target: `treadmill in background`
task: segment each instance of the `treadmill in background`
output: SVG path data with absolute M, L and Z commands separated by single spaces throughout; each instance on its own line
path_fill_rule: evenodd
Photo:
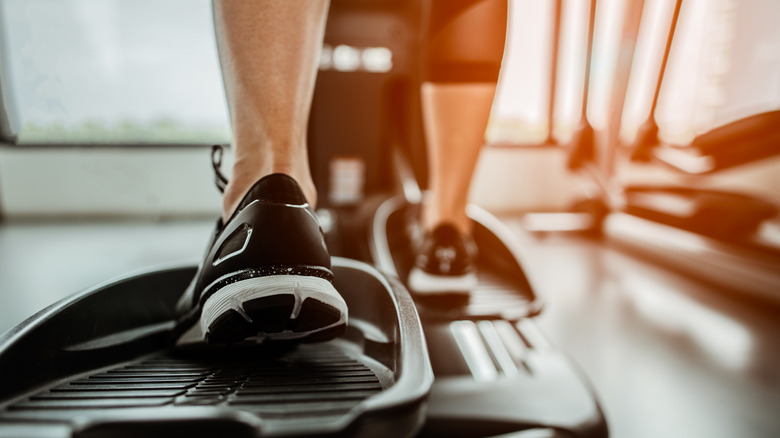
M 586 116 L 590 67 L 586 69 L 586 77 L 580 127 L 569 145 L 569 165 L 595 188 L 593 197 L 577 202 L 573 210 L 585 217 L 583 229 L 594 235 L 607 237 L 633 250 L 649 256 L 671 269 L 677 269 L 745 296 L 780 304 L 780 223 L 778 198 L 741 190 L 728 190 L 728 183 L 718 183 L 719 175 L 764 165 L 778 167 L 776 158 L 780 153 L 780 110 L 757 113 L 715 128 L 698 136 L 689 144 L 669 144 L 659 139 L 659 130 L 654 117 L 670 53 L 675 39 L 680 11 L 686 4 L 682 0 L 676 0 L 673 5 L 672 18 L 667 33 L 660 36 L 666 40 L 659 74 L 656 80 L 649 117 L 641 126 L 633 144 L 623 144 L 619 136 L 628 82 L 645 2 L 631 2 L 622 23 L 621 50 L 608 112 L 609 118 L 605 129 L 595 133 Z M 629 172 L 633 163 L 642 163 L 646 166 L 660 166 L 677 174 L 677 184 L 659 184 L 625 185 L 617 174 Z M 591 53 L 595 15 L 592 7 L 590 16 L 589 49 Z M 528 223 L 543 224 L 544 220 L 538 217 Z M 774 41 L 774 48 L 780 47 L 780 41 Z M 544 231 L 544 224 L 534 230 Z
M 771 159 L 780 155 L 780 110 L 756 113 L 714 128 L 699 135 L 688 144 L 671 144 L 660 140 L 654 116 L 663 78 L 674 38 L 679 11 L 684 3 L 678 0 L 669 32 L 660 75 L 655 90 L 650 115 L 634 144 L 615 146 L 614 155 L 627 157 L 624 162 L 643 162 L 673 170 L 683 183 L 675 185 L 624 187 L 625 201 L 622 207 L 605 222 L 605 231 L 620 242 L 654 257 L 658 260 L 744 296 L 767 302 L 780 303 L 780 198 L 738 189 L 729 189 L 728 184 L 718 183 L 720 175 L 764 165 L 777 169 L 777 161 Z M 780 41 L 774 41 L 774 48 L 780 48 Z

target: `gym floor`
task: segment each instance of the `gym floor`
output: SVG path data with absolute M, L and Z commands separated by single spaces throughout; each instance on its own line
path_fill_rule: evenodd
M 570 235 L 533 236 L 522 230 L 518 218 L 503 218 L 519 239 L 528 276 L 546 308 L 537 321 L 553 343 L 569 354 L 590 379 L 606 414 L 613 438 L 668 437 L 776 437 L 780 431 L 780 348 L 780 320 L 777 307 L 749 301 L 735 292 L 696 281 L 643 260 L 613 245 Z M 161 264 L 196 263 L 214 223 L 210 220 L 137 222 L 0 223 L 0 332 L 4 332 L 45 306 L 68 295 L 127 272 Z

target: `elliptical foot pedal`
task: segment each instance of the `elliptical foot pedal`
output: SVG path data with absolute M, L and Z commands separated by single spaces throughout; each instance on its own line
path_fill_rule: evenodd
M 148 272 L 119 280 L 72 297 L 42 311 L 0 338 L 0 436 L 211 436 L 412 436 L 422 427 L 426 399 L 433 380 L 420 322 L 408 293 L 400 285 L 392 284 L 373 267 L 353 260 L 334 258 L 335 285 L 350 308 L 350 323 L 337 338 L 322 343 L 256 342 L 249 340 L 228 345 L 190 344 L 174 346 L 175 302 L 196 271 L 194 266 Z
M 548 437 L 607 437 L 608 429 L 602 411 L 586 379 L 564 354 L 553 347 L 532 320 L 542 309 L 523 271 L 513 237 L 497 218 L 473 205 L 468 210 L 479 255 L 477 261 L 477 286 L 471 289 L 465 304 L 415 300 L 422 320 L 434 373 L 436 377 L 431 393 L 427 418 L 421 436 L 481 437 L 494 435 Z M 403 279 L 407 276 L 414 257 L 405 227 L 406 218 L 415 207 L 400 197 L 385 200 L 375 211 L 369 234 L 370 257 L 379 268 Z
M 542 307 L 525 275 L 521 265 L 518 251 L 514 248 L 512 235 L 499 220 L 486 211 L 471 204 L 466 211 L 472 221 L 473 238 L 477 247 L 476 272 L 476 284 L 466 292 L 441 293 L 424 296 L 412 293 L 421 315 L 453 319 L 465 316 L 475 317 L 517 319 L 538 314 Z M 416 217 L 421 206 L 407 203 L 401 195 L 388 199 L 379 205 L 373 215 L 369 229 L 369 253 L 367 258 L 376 264 L 379 269 L 406 281 L 415 263 L 414 243 L 410 241 L 408 222 Z

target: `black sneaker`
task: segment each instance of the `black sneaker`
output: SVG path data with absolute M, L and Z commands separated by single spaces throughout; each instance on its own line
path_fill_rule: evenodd
M 220 219 L 207 253 L 194 279 L 177 304 L 181 326 L 195 326 L 189 331 L 209 342 L 224 343 L 253 338 L 257 340 L 291 340 L 322 341 L 334 338 L 344 331 L 347 319 L 347 305 L 334 287 L 329 254 L 317 219 L 296 181 L 285 174 L 272 174 L 261 179 L 251 187 L 229 220 L 224 225 Z
M 477 285 L 477 279 L 475 266 L 476 246 L 471 238 L 462 234 L 452 224 L 443 224 L 436 227 L 433 231 L 426 233 L 421 244 L 418 249 L 414 267 L 410 271 L 407 283 L 412 292 L 421 296 L 431 296 L 447 294 L 466 294 Z

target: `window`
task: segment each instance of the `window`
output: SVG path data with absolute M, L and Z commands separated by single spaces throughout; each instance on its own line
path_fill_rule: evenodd
M 4 0 L 3 26 L 9 52 L 11 85 L 23 120 L 22 143 L 213 143 L 231 140 L 215 45 L 210 0 Z M 774 0 L 691 0 L 683 3 L 656 115 L 664 139 L 685 143 L 703 131 L 742 116 L 780 106 L 780 27 L 775 25 L 780 7 Z M 561 144 L 569 140 L 581 118 L 590 0 L 561 0 L 559 45 L 553 48 L 556 0 L 510 0 L 510 31 L 502 75 L 488 134 L 491 142 L 529 145 L 545 143 L 551 137 Z M 629 142 L 649 112 L 675 0 L 645 0 L 623 115 L 622 139 Z M 619 53 L 620 30 L 627 3 L 621 0 L 598 1 L 591 67 L 588 119 L 595 128 L 603 128 Z M 549 121 L 553 56 L 557 61 L 553 124 Z
M 10 61 L 10 78 L 22 124 L 20 143 L 212 143 L 229 141 L 228 117 L 221 84 L 209 0 L 35 0 L 4 0 L 3 23 Z
M 686 144 L 699 134 L 739 118 L 780 108 L 780 28 L 776 24 L 780 15 L 780 3 L 773 0 L 692 0 L 683 1 L 655 116 L 663 140 L 678 144 Z M 551 62 L 557 55 L 557 68 L 552 137 L 559 143 L 567 142 L 579 122 L 584 80 L 589 11 L 592 0 L 561 0 L 559 43 L 556 51 L 551 43 L 553 39 L 555 0 L 510 0 L 510 36 L 504 62 L 501 82 L 489 133 L 494 141 L 528 145 L 545 143 L 549 132 L 549 98 Z M 626 144 L 633 139 L 639 127 L 649 115 L 676 0 L 645 0 L 630 69 L 631 73 L 622 115 L 621 138 Z M 618 64 L 630 47 L 621 45 L 621 28 L 626 18 L 628 2 L 621 0 L 599 0 L 597 8 L 593 41 L 587 115 L 589 123 L 598 130 L 605 127 Z

